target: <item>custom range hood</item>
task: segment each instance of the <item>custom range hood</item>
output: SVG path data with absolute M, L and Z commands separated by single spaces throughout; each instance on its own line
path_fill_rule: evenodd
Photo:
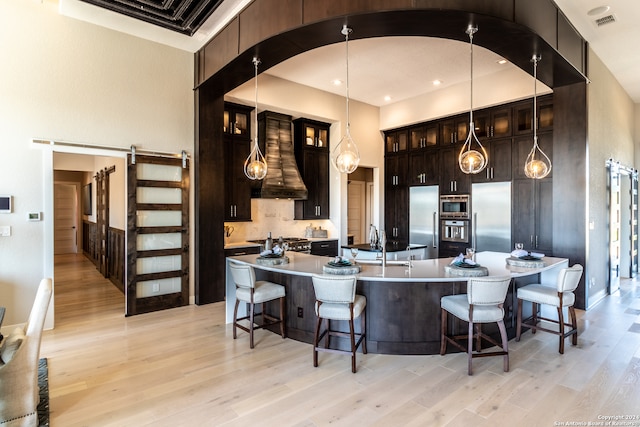
M 265 156 L 267 164 L 267 173 L 260 186 L 251 191 L 253 197 L 274 199 L 278 198 L 298 200 L 306 200 L 308 196 L 308 191 L 302 179 L 296 163 L 294 151 L 292 125 L 292 117 L 288 115 L 267 111 L 258 114 L 258 137 L 265 145 Z

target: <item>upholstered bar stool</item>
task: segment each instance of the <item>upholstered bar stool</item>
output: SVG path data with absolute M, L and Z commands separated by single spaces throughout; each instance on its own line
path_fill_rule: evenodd
M 505 311 L 503 306 L 511 279 L 510 277 L 475 277 L 469 279 L 467 285 L 467 294 L 445 296 L 441 298 L 441 356 L 446 353 L 448 342 L 468 353 L 468 374 L 472 376 L 472 359 L 476 357 L 496 356 L 503 355 L 503 368 L 505 372 L 509 372 L 509 365 L 508 342 L 504 320 Z M 448 313 L 468 323 L 468 335 L 447 335 Z M 496 322 L 501 336 L 502 346 L 489 336 L 481 332 L 481 324 Z M 482 338 L 496 346 L 501 347 L 500 351 L 487 352 L 481 353 Z M 467 348 L 463 347 L 457 340 L 467 339 Z M 476 342 L 476 352 L 473 351 L 474 338 Z
M 284 323 L 285 321 L 284 315 L 285 311 L 285 287 L 281 285 L 266 281 L 256 281 L 254 269 L 251 266 L 238 264 L 230 262 L 229 265 L 236 287 L 236 301 L 234 309 L 233 334 L 233 338 L 237 339 L 237 327 L 249 333 L 250 339 L 250 348 L 254 349 L 254 330 L 264 328 L 279 323 L 281 335 L 285 339 Z M 280 317 L 276 318 L 265 313 L 264 308 L 264 303 L 275 299 L 279 299 L 280 307 Z M 249 315 L 241 318 L 237 318 L 238 308 L 240 301 L 245 302 L 249 304 Z M 254 317 L 262 316 L 262 325 L 254 325 Z M 238 321 L 249 319 L 249 326 L 248 328 L 238 323 Z M 261 304 L 261 313 L 255 314 L 255 304 Z
M 559 335 L 559 353 L 564 354 L 564 342 L 566 337 L 572 335 L 572 345 L 577 345 L 577 337 L 578 333 L 576 316 L 574 307 L 575 297 L 574 291 L 577 287 L 583 272 L 583 267 L 579 264 L 575 264 L 571 267 L 560 270 L 555 287 L 548 286 L 541 284 L 532 284 L 521 287 L 517 291 L 518 306 L 517 313 L 516 341 L 520 341 L 522 326 L 532 329 L 532 334 L 539 330 Z M 557 307 L 558 320 L 537 316 L 538 304 L 543 304 Z M 533 302 L 533 312 L 532 317 L 523 321 L 522 316 L 523 301 Z M 558 330 L 550 329 L 537 325 L 541 319 L 558 325 Z M 565 323 L 563 310 L 567 306 L 571 323 Z M 571 327 L 569 331 L 565 331 L 565 326 Z
M 356 278 L 352 276 L 341 276 L 313 275 L 312 280 L 316 298 L 315 308 L 317 322 L 314 340 L 313 361 L 314 367 L 318 367 L 318 351 L 347 354 L 351 354 L 352 362 L 352 372 L 356 374 L 356 350 L 362 343 L 362 352 L 366 355 L 366 296 L 355 294 L 356 286 Z M 349 337 L 350 341 L 350 350 L 341 350 L 329 348 L 331 336 Z M 349 333 L 341 332 L 330 328 L 330 320 L 346 320 L 349 324 Z M 354 333 L 354 319 L 361 318 L 361 333 Z M 323 318 L 326 322 L 326 327 L 324 331 L 320 332 Z M 318 343 L 325 337 L 325 344 L 322 348 Z

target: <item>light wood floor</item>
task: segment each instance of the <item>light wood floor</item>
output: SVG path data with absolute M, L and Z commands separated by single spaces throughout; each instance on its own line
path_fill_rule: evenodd
M 442 356 L 395 356 L 358 354 L 358 373 L 351 374 L 349 356 L 320 353 L 320 367 L 313 368 L 311 345 L 282 338 L 268 331 L 256 331 L 256 349 L 250 350 L 246 333 L 233 340 L 231 327 L 224 323 L 224 304 L 188 307 L 124 318 L 124 297 L 111 283 L 101 278 L 91 263 L 80 256 L 58 256 L 55 267 L 56 328 L 43 334 L 41 356 L 49 358 L 51 426 L 326 426 L 553 426 L 569 422 L 598 422 L 601 416 L 623 415 L 640 417 L 640 285 L 627 280 L 618 294 L 611 296 L 588 312 L 579 311 L 579 346 L 567 344 L 564 357 L 557 352 L 557 337 L 547 333 L 524 333 L 521 342 L 510 341 L 511 372 L 502 372 L 502 357 L 474 359 L 474 376 L 468 377 L 465 353 Z M 640 426 L 640 418 L 630 425 Z

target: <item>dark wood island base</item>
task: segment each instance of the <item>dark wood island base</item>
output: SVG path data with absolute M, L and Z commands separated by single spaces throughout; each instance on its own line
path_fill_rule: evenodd
M 466 277 L 445 277 L 444 268 L 452 259 L 433 260 L 415 261 L 411 269 L 404 265 L 382 266 L 363 265 L 362 273 L 358 274 L 357 293 L 367 297 L 367 348 L 370 353 L 405 355 L 439 354 L 441 329 L 440 300 L 442 296 L 466 293 Z M 283 285 L 286 289 L 286 334 L 288 338 L 312 344 L 316 319 L 314 311 L 315 297 L 311 278 L 311 274 L 322 274 L 322 266 L 328 258 L 296 253 L 289 264 L 282 266 L 266 267 L 255 264 L 255 256 L 228 257 L 228 261 L 246 263 L 254 266 L 257 280 L 266 280 Z M 509 276 L 513 278 L 505 303 L 505 324 L 509 338 L 516 337 L 516 288 L 523 285 L 549 281 L 553 284 L 558 270 L 568 265 L 567 259 L 544 257 L 545 268 L 516 268 L 506 265 L 505 259 L 509 254 L 489 252 L 478 254 L 478 262 L 488 268 L 491 276 Z M 465 334 L 468 324 L 450 316 L 448 330 L 455 334 Z M 227 307 L 235 302 L 234 286 L 227 275 Z M 484 325 L 483 332 L 496 337 L 500 337 L 496 324 Z M 266 312 L 278 313 L 279 308 L 274 304 L 265 304 Z M 331 345 L 346 349 L 348 342 L 337 339 Z M 332 325 L 348 332 L 347 321 Z M 525 307 L 524 316 L 530 315 L 531 307 Z M 228 310 L 226 322 L 230 322 Z

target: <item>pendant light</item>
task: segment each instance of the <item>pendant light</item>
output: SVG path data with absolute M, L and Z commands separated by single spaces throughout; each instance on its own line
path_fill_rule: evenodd
M 471 74 L 470 85 L 470 119 L 469 132 L 466 140 L 459 154 L 458 161 L 461 171 L 466 174 L 476 174 L 484 170 L 488 163 L 488 154 L 478 139 L 475 133 L 475 129 L 473 117 L 473 36 L 479 29 L 470 25 L 465 32 L 469 35 L 470 43 Z
M 251 151 L 244 164 L 244 172 L 247 177 L 252 180 L 262 180 L 266 175 L 268 169 L 266 161 L 260 150 L 258 142 L 258 122 L 257 118 L 258 112 L 258 65 L 260 64 L 260 60 L 255 56 L 252 61 L 254 65 L 255 71 L 255 137 Z
M 533 109 L 533 121 L 532 125 L 533 129 L 533 146 L 527 157 L 524 167 L 525 174 L 528 178 L 537 179 L 541 179 L 547 176 L 551 171 L 552 166 L 549 158 L 541 149 L 538 144 L 537 131 L 538 124 L 537 119 L 537 63 L 541 60 L 541 56 L 533 55 L 532 60 L 534 67 L 534 86 Z
M 346 133 L 332 151 L 331 160 L 334 167 L 341 173 L 345 173 L 349 174 L 355 171 L 360 161 L 360 156 L 359 151 L 355 143 L 351 137 L 350 132 L 349 103 L 349 68 L 348 57 L 349 59 L 348 46 L 349 35 L 353 30 L 345 25 L 344 25 L 341 32 L 345 37 L 346 53 Z

